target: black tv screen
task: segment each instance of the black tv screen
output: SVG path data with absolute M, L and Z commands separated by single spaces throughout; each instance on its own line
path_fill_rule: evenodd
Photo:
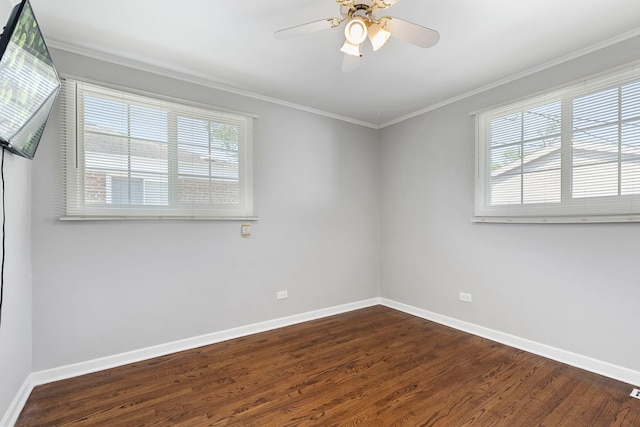
M 60 81 L 30 4 L 28 0 L 23 0 L 12 11 L 0 39 L 0 144 L 10 151 L 31 160 L 34 156 L 48 118 L 60 88 Z

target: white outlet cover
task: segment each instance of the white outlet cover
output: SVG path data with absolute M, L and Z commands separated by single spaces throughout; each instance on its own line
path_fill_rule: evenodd
M 472 294 L 463 292 L 460 292 L 459 295 L 459 299 L 464 302 L 472 302 Z
M 633 390 L 630 395 L 630 396 L 635 398 L 640 399 L 640 389 L 633 389 Z

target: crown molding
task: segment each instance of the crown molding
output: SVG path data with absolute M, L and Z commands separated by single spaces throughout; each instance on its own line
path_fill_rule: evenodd
M 432 105 L 379 125 L 379 129 L 389 126 L 408 120 L 456 102 L 476 95 L 534 74 L 562 64 L 616 44 L 640 35 L 640 28 L 635 29 L 596 44 L 550 61 L 488 84 Z
M 46 43 L 53 48 L 64 51 L 158 75 L 200 85 L 206 87 L 310 113 L 353 124 L 377 130 L 400 123 L 462 100 L 490 90 L 592 53 L 640 35 L 640 28 L 633 30 L 577 51 L 488 84 L 423 108 L 381 124 L 376 124 L 356 119 L 294 103 L 277 98 L 267 96 L 234 86 L 231 82 L 213 79 L 209 76 L 204 76 L 147 64 L 108 53 L 103 53 L 50 39 Z
M 236 87 L 230 82 L 214 79 L 193 73 L 188 73 L 159 66 L 147 64 L 130 59 L 111 54 L 99 52 L 81 47 L 60 42 L 56 40 L 47 40 L 48 47 L 106 62 L 178 80 L 245 97 L 302 111 L 357 125 L 374 129 L 380 129 L 378 125 L 318 109 L 313 108 L 257 93 Z

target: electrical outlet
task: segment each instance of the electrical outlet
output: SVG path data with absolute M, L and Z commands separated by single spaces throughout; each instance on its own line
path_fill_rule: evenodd
M 633 390 L 630 395 L 630 396 L 635 398 L 640 399 L 640 389 L 633 389 Z
M 288 298 L 288 291 L 284 290 L 285 291 L 278 291 L 277 294 L 277 300 L 280 300 Z
M 459 295 L 459 300 L 465 302 L 471 303 L 472 301 L 472 294 L 468 293 L 460 292 Z

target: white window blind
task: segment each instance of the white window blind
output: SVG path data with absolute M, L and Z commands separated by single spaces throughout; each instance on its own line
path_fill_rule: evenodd
M 252 170 L 253 128 L 254 117 L 217 111 L 201 106 L 114 89 L 64 78 L 61 100 L 62 104 L 63 153 L 65 190 L 64 219 L 164 218 L 205 219 L 255 219 Z
M 601 222 L 640 221 L 640 65 L 633 64 L 608 74 L 590 78 L 563 88 L 509 105 L 487 110 L 476 114 L 476 182 L 475 221 L 516 222 Z

